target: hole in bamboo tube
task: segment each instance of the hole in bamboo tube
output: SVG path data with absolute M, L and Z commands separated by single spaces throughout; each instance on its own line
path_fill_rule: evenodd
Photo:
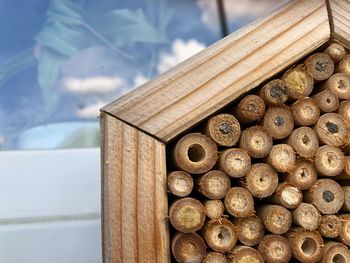
M 235 158 L 233 161 L 233 166 L 236 167 L 241 167 L 242 165 L 242 160 L 239 158 Z
M 332 262 L 335 263 L 346 263 L 346 261 L 343 255 L 339 254 L 337 254 L 333 257 Z
M 248 110 L 252 112 L 255 112 L 256 110 L 256 106 L 253 104 L 249 104 L 248 106 Z
M 335 198 L 334 193 L 328 190 L 327 190 L 323 192 L 323 199 L 328 203 L 332 202 L 334 199 Z
M 328 152 L 327 155 L 327 161 L 329 166 L 333 168 L 337 166 L 338 162 L 338 157 L 336 156 L 337 155 L 331 152 Z
M 328 226 L 330 229 L 333 229 L 333 224 L 329 223 Z
M 342 90 L 346 89 L 347 87 L 347 85 L 345 81 L 343 80 L 338 80 L 338 88 Z
M 206 154 L 205 150 L 203 146 L 198 144 L 194 144 L 190 146 L 188 150 L 188 156 L 190 160 L 190 161 L 194 162 L 198 162 L 203 160 L 204 159 Z
M 339 128 L 337 124 L 336 126 L 336 124 L 331 122 L 327 122 L 326 125 L 327 128 L 330 133 L 335 134 L 333 133 L 337 133 L 339 132 Z
M 322 61 L 317 61 L 316 64 L 315 68 L 317 69 L 315 70 L 321 71 L 325 71 L 327 66 L 327 63 L 326 63 Z
M 312 256 L 316 251 L 317 247 L 317 245 L 314 239 L 310 238 L 306 238 L 303 242 L 301 248 L 301 249 L 304 254 L 308 256 Z
M 274 121 L 274 122 L 276 126 L 280 126 L 284 125 L 285 121 L 284 123 L 284 118 L 280 116 L 277 116 Z
M 328 104 L 332 101 L 328 98 L 326 100 L 327 105 Z
M 302 142 L 306 145 L 308 145 L 309 144 L 311 140 L 310 140 L 309 136 L 305 135 L 302 137 Z
M 227 134 L 231 132 L 232 130 L 232 128 L 229 124 L 225 123 L 221 123 L 219 127 L 220 132 L 223 134 Z
M 304 178 L 308 176 L 308 174 L 309 174 L 307 169 L 303 168 L 302 167 L 301 172 L 300 174 L 302 178 Z
M 219 239 L 225 241 L 223 240 L 227 240 L 231 238 L 231 235 L 229 230 L 224 228 L 221 228 L 219 233 L 218 236 Z

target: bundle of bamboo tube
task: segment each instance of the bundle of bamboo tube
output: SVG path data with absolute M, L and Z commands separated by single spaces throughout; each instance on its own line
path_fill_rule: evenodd
M 292 260 L 308 263 L 317 262 L 350 263 L 350 169 L 350 56 L 342 45 L 333 42 L 322 52 L 315 53 L 299 64 L 285 71 L 279 78 L 271 80 L 244 97 L 233 106 L 210 118 L 202 127 L 183 136 L 169 150 L 169 166 L 168 187 L 170 204 L 169 217 L 172 232 L 171 241 L 172 258 L 177 262 L 200 263 L 244 263 L 251 262 L 284 263 Z

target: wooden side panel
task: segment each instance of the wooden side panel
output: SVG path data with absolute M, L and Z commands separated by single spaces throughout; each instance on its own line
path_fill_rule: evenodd
M 106 114 L 101 114 L 102 157 L 101 161 L 102 173 L 102 222 L 104 263 L 113 263 L 156 262 L 163 263 L 170 262 L 169 249 L 169 238 L 167 221 L 168 207 L 166 188 L 166 174 L 165 145 L 140 131 Z
M 332 20 L 331 22 L 333 27 L 334 32 L 334 37 L 338 39 L 349 46 L 350 42 L 350 1 L 348 0 L 329 0 L 330 10 L 330 16 Z
M 103 110 L 152 135 L 167 143 L 174 137 L 223 107 L 236 98 L 292 64 L 326 42 L 330 36 L 330 30 L 326 4 L 324 0 L 297 0 L 290 3 L 274 14 L 243 29 L 227 37 L 181 64 L 163 75 L 147 83 L 139 88 L 107 106 Z

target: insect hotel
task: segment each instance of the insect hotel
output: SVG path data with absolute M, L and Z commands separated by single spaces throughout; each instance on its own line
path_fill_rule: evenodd
M 316 262 L 349 263 L 350 257 L 350 126 L 350 2 L 346 0 L 300 0 L 291 2 L 273 14 L 232 34 L 162 75 L 103 108 L 101 112 L 102 146 L 102 201 L 103 249 L 104 263 L 154 263 L 184 262 L 189 263 L 255 263 Z

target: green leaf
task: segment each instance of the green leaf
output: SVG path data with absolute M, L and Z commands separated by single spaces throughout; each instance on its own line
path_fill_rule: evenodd
M 35 61 L 32 49 L 28 49 L 13 57 L 2 65 L 0 65 L 0 88 L 9 80 L 15 76 L 21 71 L 35 63 Z

